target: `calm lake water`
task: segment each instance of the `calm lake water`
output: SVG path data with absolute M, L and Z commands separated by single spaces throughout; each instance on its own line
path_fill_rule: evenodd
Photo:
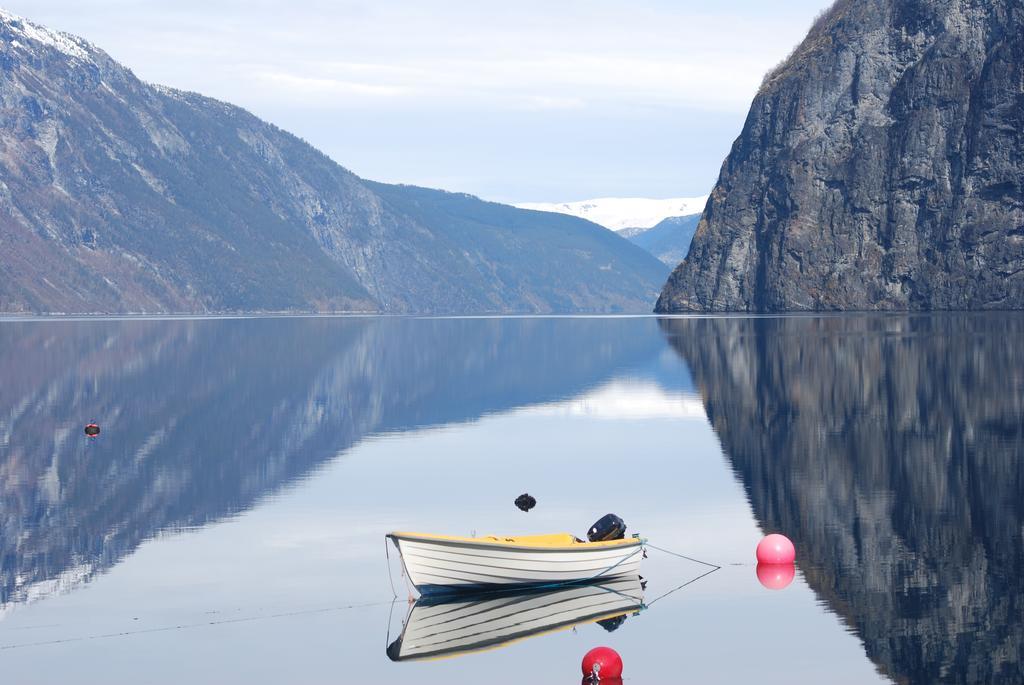
M 643 318 L 455 319 L 355 318 L 0 322 L 0 678 L 6 683 L 580 683 L 580 659 L 592 646 L 610 645 L 623 655 L 627 683 L 720 683 L 1023 682 L 1024 674 L 1024 317 L 1014 314 L 668 319 Z M 593 521 L 613 511 L 654 545 L 723 567 L 677 590 L 710 568 L 651 548 L 643 566 L 646 608 L 622 621 L 589 622 L 444 660 L 393 662 L 387 654 L 412 612 L 394 550 L 388 566 L 383 535 L 394 528 L 461 534 L 571 532 L 582 536 Z M 791 536 L 799 552 L 795 580 L 783 590 L 768 590 L 758 580 L 753 550 L 764 532 Z M 539 500 L 529 514 L 512 505 L 523 491 Z M 96 440 L 82 434 L 91 420 L 103 428 Z

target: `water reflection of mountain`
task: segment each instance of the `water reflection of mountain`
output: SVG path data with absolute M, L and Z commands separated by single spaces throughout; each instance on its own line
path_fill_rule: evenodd
M 1024 317 L 1014 314 L 816 318 L 663 320 L 662 326 L 676 350 L 688 361 L 711 421 L 764 529 L 784 531 L 796 541 L 801 567 L 814 591 L 863 639 L 867 654 L 882 672 L 899 682 L 1024 682 L 1021 661 L 1024 642 L 1024 345 Z
M 0 607 L 72 585 L 108 568 L 158 531 L 198 526 L 248 508 L 262 496 L 305 474 L 371 433 L 468 420 L 516 406 L 568 397 L 606 379 L 620 366 L 644 363 L 660 351 L 656 335 L 637 336 L 627 321 L 567 320 L 260 319 L 224 321 L 10 322 L 0 325 L 0 588 Z M 93 419 L 100 421 L 104 432 L 96 442 L 84 437 L 81 426 Z

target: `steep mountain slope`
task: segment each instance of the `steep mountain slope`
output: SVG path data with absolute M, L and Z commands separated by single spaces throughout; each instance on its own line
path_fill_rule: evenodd
M 630 232 L 653 227 L 666 218 L 696 214 L 702 211 L 708 198 L 704 197 L 660 199 L 636 198 L 600 198 L 575 202 L 557 203 L 518 203 L 517 207 L 525 209 L 566 214 L 586 219 L 617 232 L 623 232 L 626 236 Z
M 650 286 L 660 275 L 667 275 L 668 269 L 654 261 L 649 253 L 590 223 L 572 217 L 522 210 L 506 205 L 484 202 L 472 196 L 406 186 L 397 186 L 366 182 L 382 200 L 385 208 L 420 225 L 441 226 L 454 249 L 472 250 L 464 262 L 456 263 L 461 272 L 440 274 L 438 278 L 450 278 L 463 286 L 452 291 L 478 300 L 465 302 L 462 308 L 489 311 L 511 308 L 517 311 L 587 311 L 599 303 L 601 311 L 636 311 L 638 294 L 649 293 L 648 303 L 657 297 L 657 289 Z M 535 245 L 544 251 L 534 259 L 528 258 Z
M 693 215 L 667 218 L 651 228 L 637 232 L 632 232 L 627 236 L 630 241 L 641 247 L 656 257 L 668 266 L 675 267 L 686 258 L 701 215 Z
M 1013 0 L 840 0 L 816 22 L 807 38 L 784 64 L 767 76 L 740 135 L 722 169 L 687 260 L 672 274 L 658 303 L 658 311 L 724 311 L 1022 308 L 1024 299 L 1024 6 Z
M 415 209 L 424 190 L 368 184 L 297 138 L 235 107 L 201 96 L 148 85 L 86 41 L 0 14 L 0 311 L 75 312 L 198 312 L 246 310 L 436 312 L 646 311 L 665 276 L 664 266 L 632 245 L 587 222 L 507 209 L 465 196 L 435 193 L 431 212 Z M 470 209 L 476 217 L 472 228 L 452 225 L 449 215 Z M 531 280 L 553 272 L 563 275 L 557 286 Z

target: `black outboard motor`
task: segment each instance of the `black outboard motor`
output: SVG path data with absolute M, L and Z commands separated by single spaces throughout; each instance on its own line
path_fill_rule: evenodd
M 625 536 L 626 525 L 622 519 L 614 514 L 610 513 L 598 520 L 589 530 L 587 535 L 589 542 L 598 542 L 621 539 Z

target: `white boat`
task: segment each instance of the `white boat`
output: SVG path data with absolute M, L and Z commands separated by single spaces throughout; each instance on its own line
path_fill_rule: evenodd
M 637 537 L 598 542 L 585 542 L 568 533 L 532 536 L 506 537 L 461 537 L 399 532 L 388 534 L 399 550 L 406 575 L 421 594 L 532 586 L 555 586 L 625 576 L 638 576 L 643 552 L 643 540 Z
M 598 583 L 578 584 L 548 591 L 528 590 L 491 592 L 481 595 L 455 595 L 441 600 L 422 598 L 412 607 L 400 636 L 387 647 L 387 654 L 394 662 L 455 656 L 479 650 L 496 648 L 526 638 L 587 623 L 612 621 L 606 626 L 613 626 L 624 617 L 643 610 L 643 589 L 638 576 L 616 578 Z

